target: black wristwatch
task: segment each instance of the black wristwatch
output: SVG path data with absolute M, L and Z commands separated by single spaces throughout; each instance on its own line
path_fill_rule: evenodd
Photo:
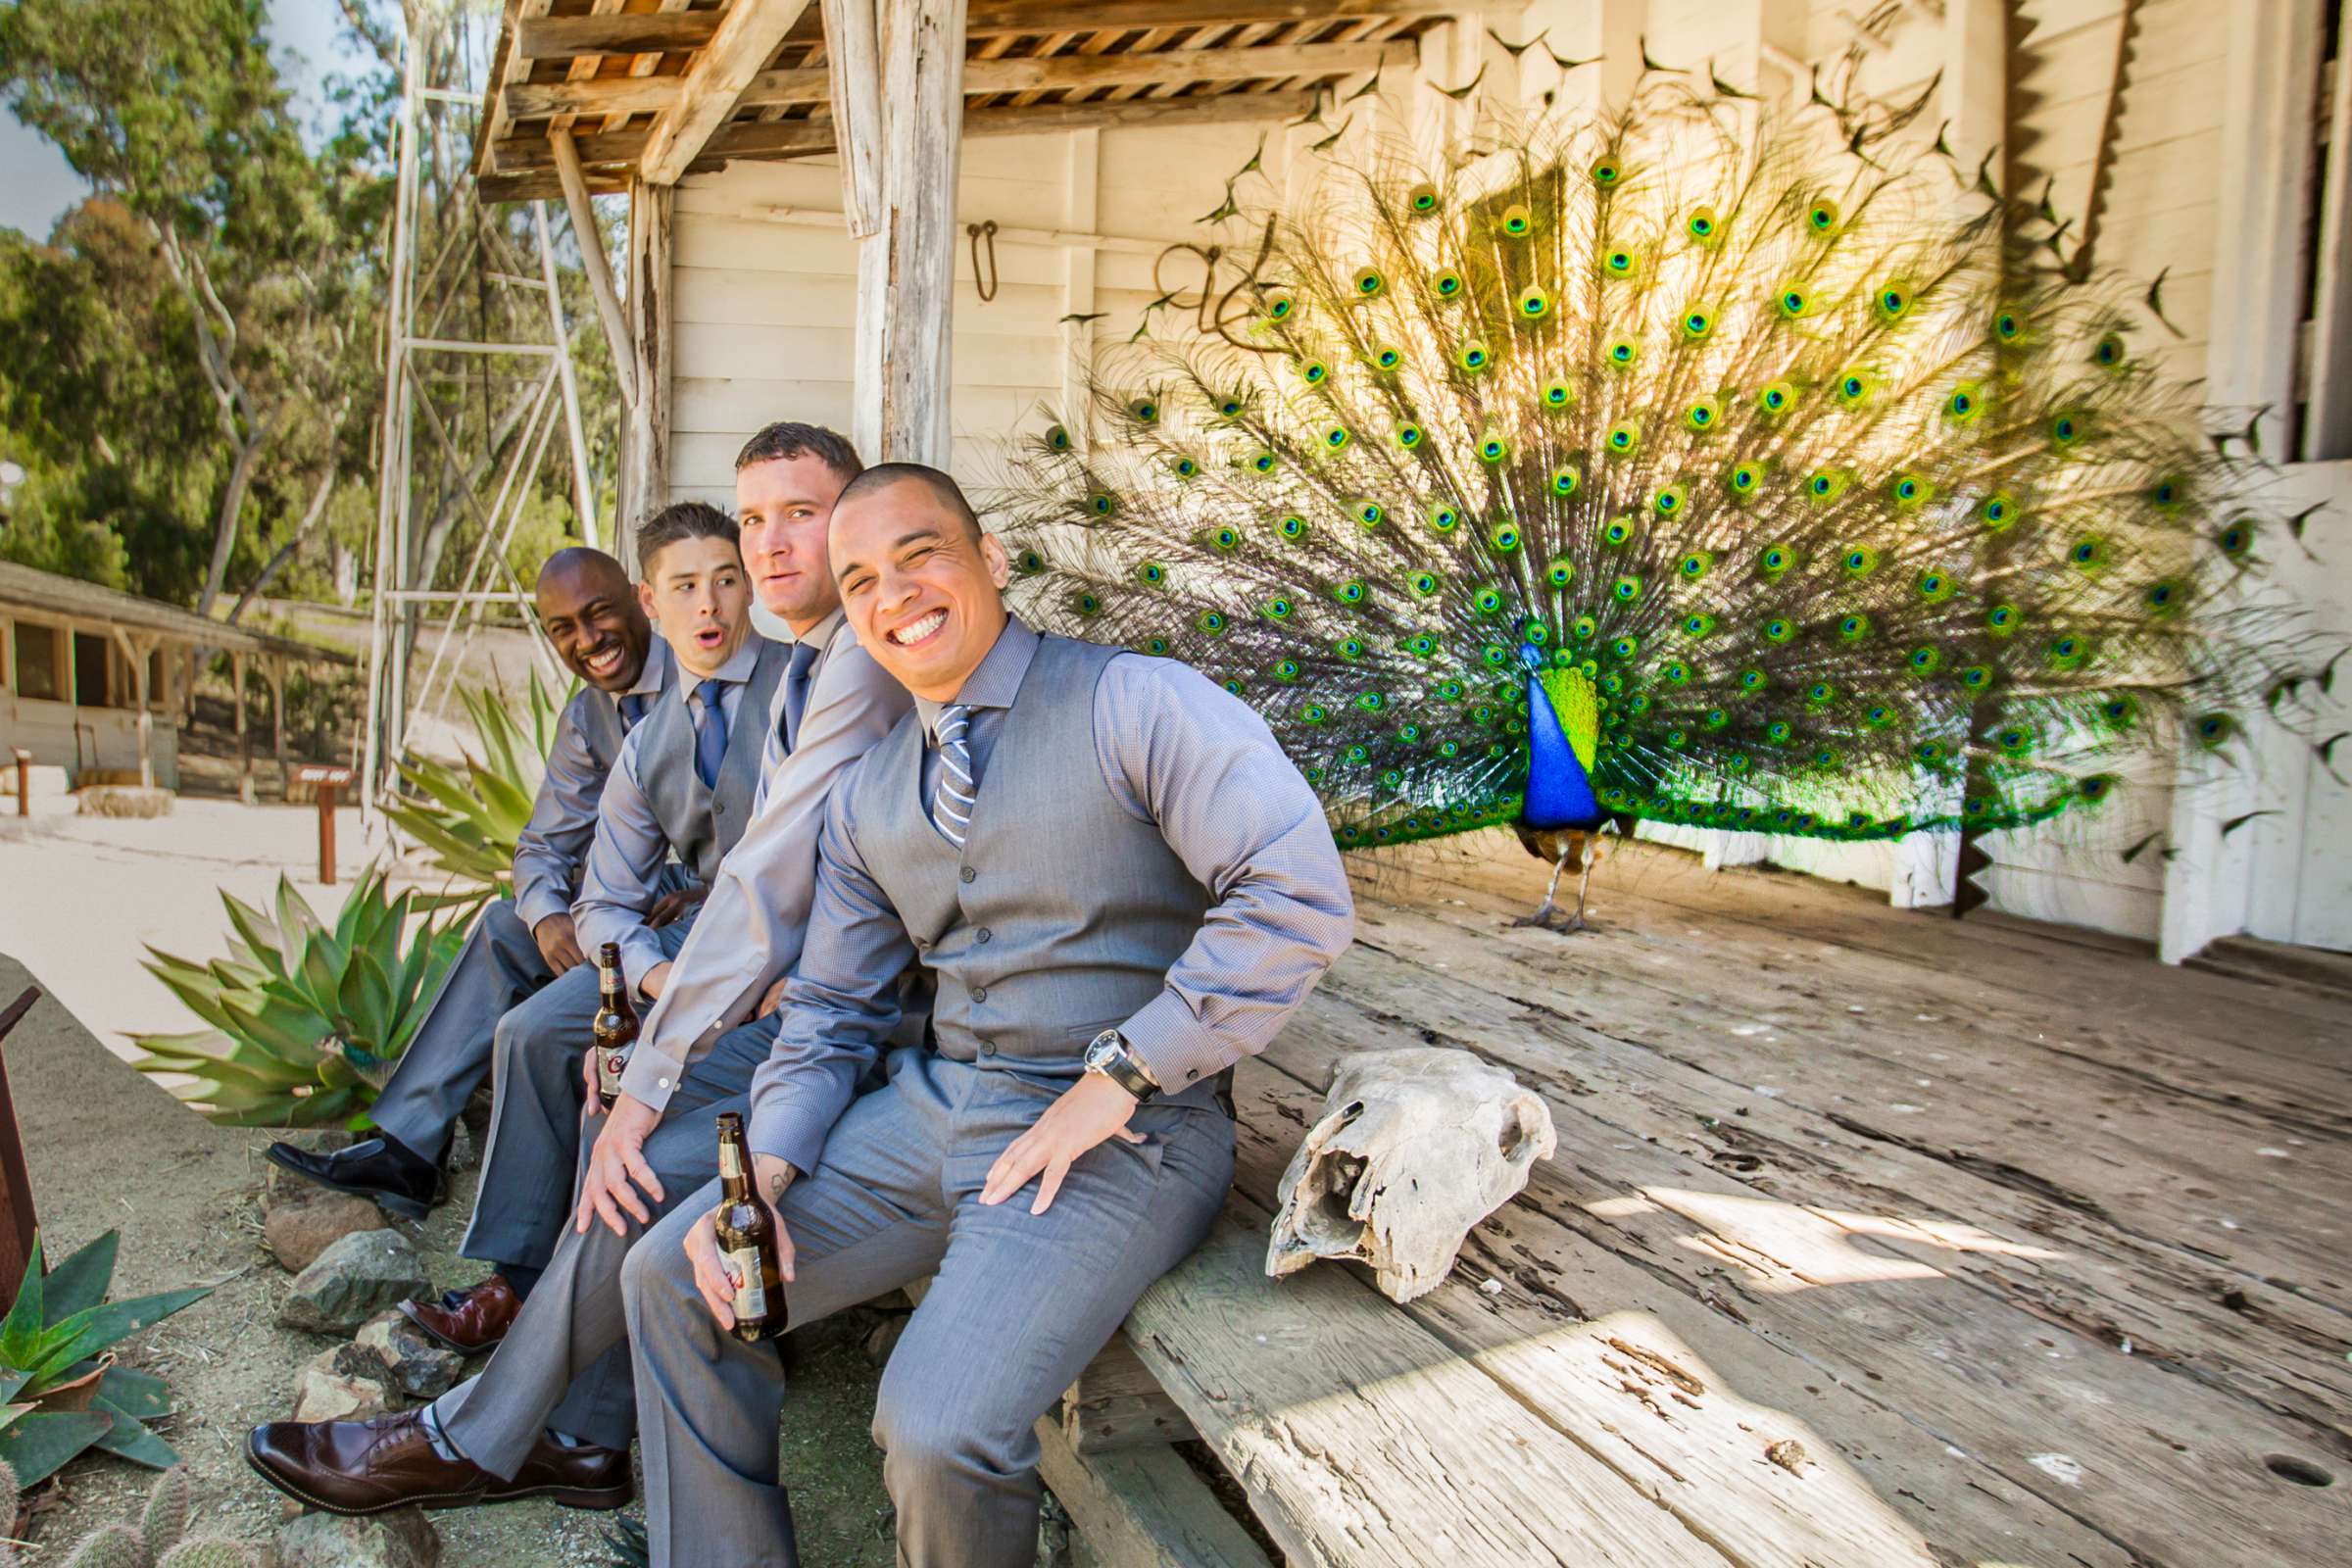
M 1102 1032 L 1091 1042 L 1084 1055 L 1084 1064 L 1087 1071 L 1103 1075 L 1126 1090 L 1140 1102 L 1148 1102 L 1159 1093 L 1159 1088 L 1135 1056 L 1121 1034 L 1114 1028 Z

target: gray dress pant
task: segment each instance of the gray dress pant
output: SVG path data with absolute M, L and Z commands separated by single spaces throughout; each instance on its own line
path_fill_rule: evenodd
M 572 1228 L 574 1187 L 548 1202 L 551 1257 L 506 1338 L 480 1373 L 440 1397 L 435 1408 L 446 1435 L 476 1464 L 510 1477 L 549 1427 L 602 1446 L 625 1448 L 636 1428 L 631 1366 L 618 1292 L 619 1263 L 638 1231 L 623 1239 L 597 1218 L 583 1236 Z M 773 1043 L 777 1025 L 772 1017 L 729 1030 L 683 1076 L 643 1152 L 665 1190 L 662 1202 L 641 1198 L 657 1219 L 716 1176 L 715 1115 L 726 1109 L 748 1114 L 749 1081 Z M 601 1122 L 583 1121 L 576 1056 L 569 1094 L 575 1147 L 590 1143 Z
M 936 1279 L 897 1344 L 880 1385 L 872 1434 L 883 1450 L 903 1568 L 1028 1568 L 1035 1560 L 1039 1487 L 1034 1424 L 1116 1331 L 1144 1290 L 1204 1239 L 1231 1186 L 1233 1124 L 1219 1109 L 1147 1104 L 1129 1124 L 1147 1143 L 1106 1142 L 1078 1160 L 1045 1215 L 1030 1214 L 1036 1184 L 996 1207 L 977 1202 L 989 1166 L 1064 1089 L 913 1051 L 900 1053 L 889 1088 L 855 1101 L 830 1135 L 817 1170 L 789 1188 L 780 1209 L 797 1250 L 797 1278 L 786 1290 L 795 1327 L 930 1274 Z M 748 1346 L 719 1330 L 695 1287 L 681 1245 L 687 1229 L 718 1200 L 716 1182 L 688 1197 L 628 1254 L 620 1275 L 636 1370 L 655 1568 L 746 1568 L 799 1563 L 777 1457 L 782 1370 L 772 1346 Z
M 555 977 L 510 900 L 492 900 L 466 940 L 429 1009 L 369 1113 L 388 1137 L 428 1160 L 438 1158 L 466 1102 L 492 1064 L 494 1027 L 504 1014 L 548 985 Z M 596 994 L 591 968 L 588 992 L 591 1017 Z
M 581 1134 L 583 1101 L 582 1066 L 599 1002 L 598 971 L 591 961 L 574 968 L 497 1019 L 493 1039 L 495 1100 L 473 1213 L 460 1250 L 461 1255 L 502 1265 L 546 1266 L 570 1216 L 569 1200 L 585 1152 Z M 699 911 L 700 906 L 654 933 L 665 956 L 675 959 Z M 652 1004 L 638 1001 L 641 1018 Z

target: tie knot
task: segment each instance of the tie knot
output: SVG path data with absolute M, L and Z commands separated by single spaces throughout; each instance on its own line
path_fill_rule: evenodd
M 723 689 L 724 682 L 716 677 L 703 679 L 695 689 L 707 711 L 714 709 L 718 703 Z
M 959 703 L 952 703 L 941 708 L 936 726 L 937 740 L 943 746 L 962 738 L 969 725 L 970 707 Z

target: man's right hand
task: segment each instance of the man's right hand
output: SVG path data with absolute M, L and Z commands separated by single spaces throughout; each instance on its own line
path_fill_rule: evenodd
M 732 1331 L 735 1322 L 732 1305 L 737 1283 L 720 1257 L 715 1233 L 715 1209 L 702 1216 L 684 1239 L 684 1249 L 692 1266 L 697 1288 L 722 1331 Z M 796 1173 L 793 1166 L 777 1156 L 754 1153 L 753 1158 L 755 1184 L 768 1209 L 777 1237 L 779 1269 L 782 1279 L 789 1283 L 796 1278 L 796 1251 L 777 1205 Z
M 561 976 L 586 960 L 579 946 L 575 922 L 569 912 L 558 912 L 545 917 L 533 927 L 532 934 L 543 958 L 555 975 Z

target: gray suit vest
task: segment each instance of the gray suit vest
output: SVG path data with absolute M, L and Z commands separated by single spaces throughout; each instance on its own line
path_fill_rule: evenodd
M 736 707 L 715 790 L 703 784 L 695 768 L 695 731 L 689 703 L 667 691 L 640 725 L 636 770 L 639 783 L 678 861 L 708 884 L 749 823 L 777 691 L 789 662 L 790 645 L 758 638 L 758 662 Z M 680 668 L 673 679 L 690 691 L 695 679 Z
M 1102 775 L 1093 735 L 1094 693 L 1102 670 L 1122 650 L 1046 635 L 997 734 L 961 853 L 936 830 L 920 798 L 925 730 L 912 712 L 870 752 L 856 777 L 857 847 L 870 873 L 896 908 L 938 988 L 932 1016 L 937 1050 L 950 1058 L 1059 1078 L 1077 1077 L 1087 1044 L 1102 1031 L 1122 1024 L 1162 991 L 1166 972 L 1193 941 L 1212 901 L 1152 822 L 1137 819 L 1113 795 Z M 1212 1084 L 1167 1085 L 1167 1100 L 1211 1104 Z

